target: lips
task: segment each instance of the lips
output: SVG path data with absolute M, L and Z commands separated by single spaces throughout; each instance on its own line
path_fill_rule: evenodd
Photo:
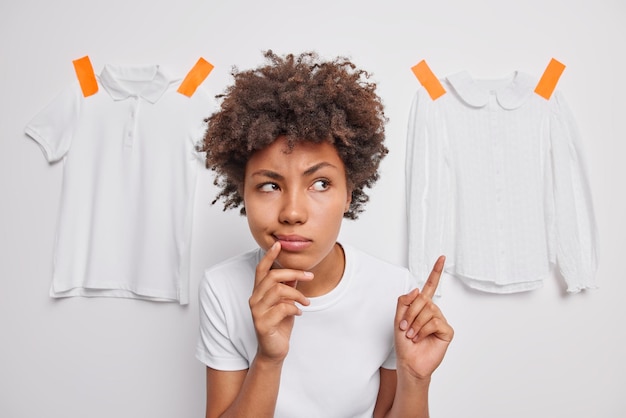
M 313 242 L 309 239 L 301 236 L 295 235 L 274 235 L 275 239 L 280 242 L 282 250 L 295 252 L 304 250 L 309 247 Z

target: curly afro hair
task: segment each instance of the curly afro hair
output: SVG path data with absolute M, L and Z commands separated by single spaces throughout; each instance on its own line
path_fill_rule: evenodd
M 314 51 L 297 55 L 278 56 L 270 50 L 264 53 L 267 64 L 258 68 L 245 71 L 231 70 L 235 82 L 217 97 L 222 100 L 220 109 L 206 119 L 208 129 L 198 149 L 206 154 L 206 167 L 216 172 L 214 184 L 221 189 L 214 202 L 224 199 L 224 210 L 241 206 L 241 214 L 245 215 L 242 193 L 246 164 L 253 153 L 268 146 L 280 136 L 286 137 L 288 149 L 292 149 L 299 141 L 328 142 L 334 145 L 345 166 L 348 186 L 352 192 L 350 207 L 343 217 L 355 220 L 369 198 L 363 189 L 372 187 L 379 177 L 378 170 L 380 162 L 388 152 L 384 142 L 384 126 L 387 121 L 381 100 L 375 92 L 376 84 L 369 81 L 369 74 L 357 68 L 348 58 L 338 57 L 330 61 L 322 61 Z

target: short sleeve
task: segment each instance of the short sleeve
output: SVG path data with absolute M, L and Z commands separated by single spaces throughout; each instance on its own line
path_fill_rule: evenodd
M 206 158 L 206 153 L 199 150 L 207 130 L 207 119 L 216 107 L 214 100 L 207 90 L 201 87 L 200 87 L 191 98 L 187 98 L 193 103 L 190 117 L 192 117 L 191 130 L 190 137 L 193 147 L 193 153 L 192 157 L 203 164 Z
M 205 274 L 204 280 L 202 282 L 199 289 L 200 331 L 196 348 L 196 358 L 209 367 L 219 370 L 229 371 L 242 370 L 249 368 L 248 361 L 238 351 L 232 342 L 229 332 L 227 324 L 226 314 L 214 289 Z
M 69 150 L 78 119 L 82 97 L 78 82 L 74 82 L 63 90 L 38 114 L 25 126 L 25 133 L 37 142 L 44 152 L 46 159 L 50 162 L 54 162 L 59 160 L 64 157 Z
M 394 345 L 390 351 L 389 354 L 383 363 L 381 367 L 390 370 L 397 370 L 397 357 Z M 413 275 L 407 272 L 403 289 L 402 294 L 406 294 L 415 288 L 420 286 L 416 279 Z
M 396 370 L 397 366 L 397 359 L 395 350 L 395 346 L 390 352 L 388 356 L 383 363 L 381 367 L 390 370 Z

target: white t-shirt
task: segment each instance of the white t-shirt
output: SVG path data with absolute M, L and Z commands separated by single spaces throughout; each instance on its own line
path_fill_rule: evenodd
M 538 79 L 518 71 L 503 80 L 479 80 L 462 71 L 441 81 L 447 93 L 433 101 L 422 87 L 417 91 L 410 113 L 407 142 L 406 165 L 408 214 L 409 268 L 417 277 L 424 277 L 440 254 L 446 254 L 446 271 L 472 287 L 487 292 L 506 293 L 530 290 L 540 287 L 554 265 L 558 266 L 570 292 L 596 287 L 594 276 L 597 268 L 597 230 L 580 137 L 575 120 L 561 93 L 557 90 L 548 101 L 534 92 Z
M 381 367 L 395 370 L 395 351 L 393 345 L 393 329 L 397 298 L 415 287 L 415 280 L 407 269 L 389 264 L 348 246 L 344 246 L 346 263 L 343 277 L 335 289 L 323 296 L 312 298 L 310 306 L 302 307 L 303 315 L 296 318 L 290 341 L 290 349 L 283 366 L 275 416 L 292 418 L 301 417 L 371 417 L 379 387 L 379 371 Z M 209 367 L 219 370 L 247 370 L 257 351 L 257 342 L 248 301 L 254 285 L 255 269 L 263 254 L 262 250 L 254 250 L 228 260 L 208 269 L 200 286 L 200 332 L 196 354 L 197 358 Z
M 182 78 L 171 78 L 161 66 L 125 67 L 106 65 L 97 79 L 99 90 L 95 95 L 83 97 L 78 81 L 67 87 L 26 126 L 25 132 L 39 144 L 49 162 L 64 161 L 64 176 L 54 255 L 54 269 L 50 295 L 54 297 L 81 296 L 108 296 L 188 303 L 188 278 L 193 201 L 197 168 L 202 165 L 194 145 L 201 139 L 204 120 L 212 111 L 213 99 L 200 87 L 191 98 L 176 92 Z

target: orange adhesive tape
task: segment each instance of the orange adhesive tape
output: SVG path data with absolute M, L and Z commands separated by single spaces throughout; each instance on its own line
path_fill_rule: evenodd
M 88 56 L 81 57 L 83 58 L 73 60 L 74 68 L 84 97 L 90 96 L 98 92 L 98 86 L 95 74 L 92 65 Z
M 431 70 L 424 60 L 423 60 L 411 68 L 414 74 L 422 85 L 426 90 L 430 96 L 432 100 L 435 100 L 441 96 L 446 93 L 446 91 L 440 82 Z
M 552 58 L 544 72 L 535 89 L 535 93 L 548 100 L 549 100 L 552 94 L 555 89 L 559 79 L 565 68 L 565 65 L 553 58 Z
M 182 94 L 188 97 L 191 97 L 199 86 L 205 79 L 210 73 L 213 70 L 214 66 L 203 58 L 201 57 L 196 63 L 186 76 L 177 91 Z

